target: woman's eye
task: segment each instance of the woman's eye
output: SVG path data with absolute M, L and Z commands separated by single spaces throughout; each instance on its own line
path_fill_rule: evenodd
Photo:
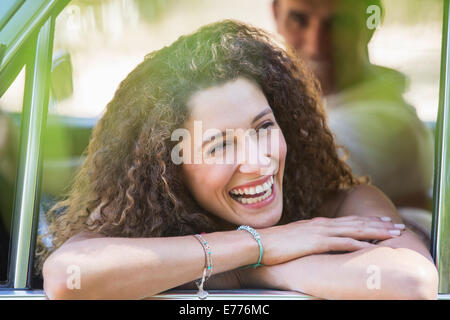
M 219 143 L 211 148 L 208 152 L 209 155 L 211 155 L 215 153 L 215 152 L 225 148 L 227 145 L 227 141 L 223 141 L 222 143 Z
M 258 128 L 257 130 L 266 129 L 270 128 L 274 126 L 274 122 L 270 121 L 265 121 L 267 122 L 262 123 Z

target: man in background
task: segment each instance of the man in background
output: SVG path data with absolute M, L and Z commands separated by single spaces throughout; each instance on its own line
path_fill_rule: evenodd
M 368 44 L 382 15 L 382 8 L 380 0 L 273 0 L 273 11 L 278 31 L 297 54 L 306 61 L 320 82 L 328 115 L 328 123 L 339 145 L 343 145 L 350 152 L 347 161 L 356 175 L 369 175 L 372 183 L 388 195 L 397 207 L 412 207 L 430 209 L 430 193 L 433 170 L 433 141 L 430 132 L 418 118 L 414 108 L 406 103 L 403 98 L 406 82 L 403 75 L 394 70 L 370 64 L 368 52 Z

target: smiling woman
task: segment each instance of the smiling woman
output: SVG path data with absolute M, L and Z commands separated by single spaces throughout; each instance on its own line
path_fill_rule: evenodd
M 235 21 L 225 21 L 206 26 L 191 35 L 181 37 L 171 45 L 151 54 L 123 81 L 95 129 L 87 153 L 87 158 L 68 197 L 49 212 L 53 248 L 44 248 L 38 254 L 43 265 L 44 287 L 49 298 L 145 298 L 172 288 L 192 288 L 197 278 L 200 297 L 204 298 L 203 284 L 209 289 L 251 287 L 261 287 L 301 291 L 325 298 L 434 298 L 436 294 L 436 271 L 427 250 L 413 233 L 405 229 L 392 203 L 379 191 L 353 176 L 347 165 L 338 158 L 333 138 L 326 124 L 316 82 L 303 65 L 274 44 L 263 31 Z M 383 272 L 383 287 L 375 292 L 366 286 L 366 269 L 374 264 Z M 181 129 L 189 133 L 180 143 L 183 160 L 192 154 L 197 161 L 175 162 L 173 158 L 176 141 L 172 140 L 174 131 Z M 80 272 L 80 286 L 67 288 L 67 269 L 75 265 Z M 260 268 L 241 268 L 256 263 Z M 199 135 L 203 138 L 199 143 L 194 142 Z M 378 240 L 376 246 L 368 240 Z
M 227 135 L 208 141 L 201 146 L 205 161 L 199 164 L 184 164 L 182 168 L 185 183 L 201 207 L 225 220 L 236 225 L 245 224 L 260 228 L 274 226 L 280 219 L 283 206 L 281 194 L 285 159 L 286 155 L 286 143 L 282 135 L 269 147 L 264 148 L 262 143 L 275 130 L 279 130 L 279 126 L 266 98 L 256 83 L 240 77 L 233 81 L 229 81 L 222 85 L 202 90 L 194 94 L 187 103 L 191 116 L 186 125 L 189 131 L 194 132 L 194 122 L 201 122 L 206 131 L 217 128 L 222 132 L 227 131 Z M 255 159 L 250 159 L 250 153 L 256 153 Z M 214 157 L 214 161 L 207 161 L 209 157 Z M 250 135 L 248 130 L 253 130 L 255 134 Z M 255 214 L 257 209 L 259 213 Z

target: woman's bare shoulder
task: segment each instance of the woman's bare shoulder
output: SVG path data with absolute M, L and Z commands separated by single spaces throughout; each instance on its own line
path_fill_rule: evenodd
M 339 208 L 343 202 L 347 197 L 350 191 L 351 190 L 336 190 L 336 191 L 329 193 L 324 200 L 324 201 L 321 207 L 319 208 L 317 216 L 331 218 L 335 217 L 339 209 Z
M 401 221 L 396 208 L 392 202 L 381 190 L 374 186 L 369 184 L 360 184 L 348 190 L 347 193 L 343 199 L 336 212 L 336 216 L 346 216 L 350 215 L 365 216 L 387 216 L 393 219 L 393 221 Z
M 360 200 L 366 198 L 383 195 L 376 187 L 366 184 L 360 184 L 348 189 L 343 189 L 337 190 L 328 194 L 325 199 L 323 204 L 319 210 L 318 216 L 326 217 L 331 218 L 336 217 L 343 203 L 350 201 Z

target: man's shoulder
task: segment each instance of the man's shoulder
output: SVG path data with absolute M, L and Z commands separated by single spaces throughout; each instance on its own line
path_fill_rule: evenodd
M 363 78 L 359 81 L 351 86 L 332 95 L 325 97 L 326 105 L 328 110 L 340 109 L 344 107 L 377 105 L 388 105 L 391 107 L 402 107 L 414 112 L 414 108 L 407 103 L 403 97 L 407 85 L 406 77 L 400 72 L 386 67 L 375 65 L 369 65 Z
M 391 79 L 395 81 L 400 83 L 401 81 L 405 86 L 406 84 L 406 76 L 401 72 L 397 70 L 383 66 L 378 65 L 374 64 L 370 64 L 368 67 L 368 70 L 366 78 L 369 80 L 373 79 L 375 80 L 379 80 L 380 78 L 387 79 Z

